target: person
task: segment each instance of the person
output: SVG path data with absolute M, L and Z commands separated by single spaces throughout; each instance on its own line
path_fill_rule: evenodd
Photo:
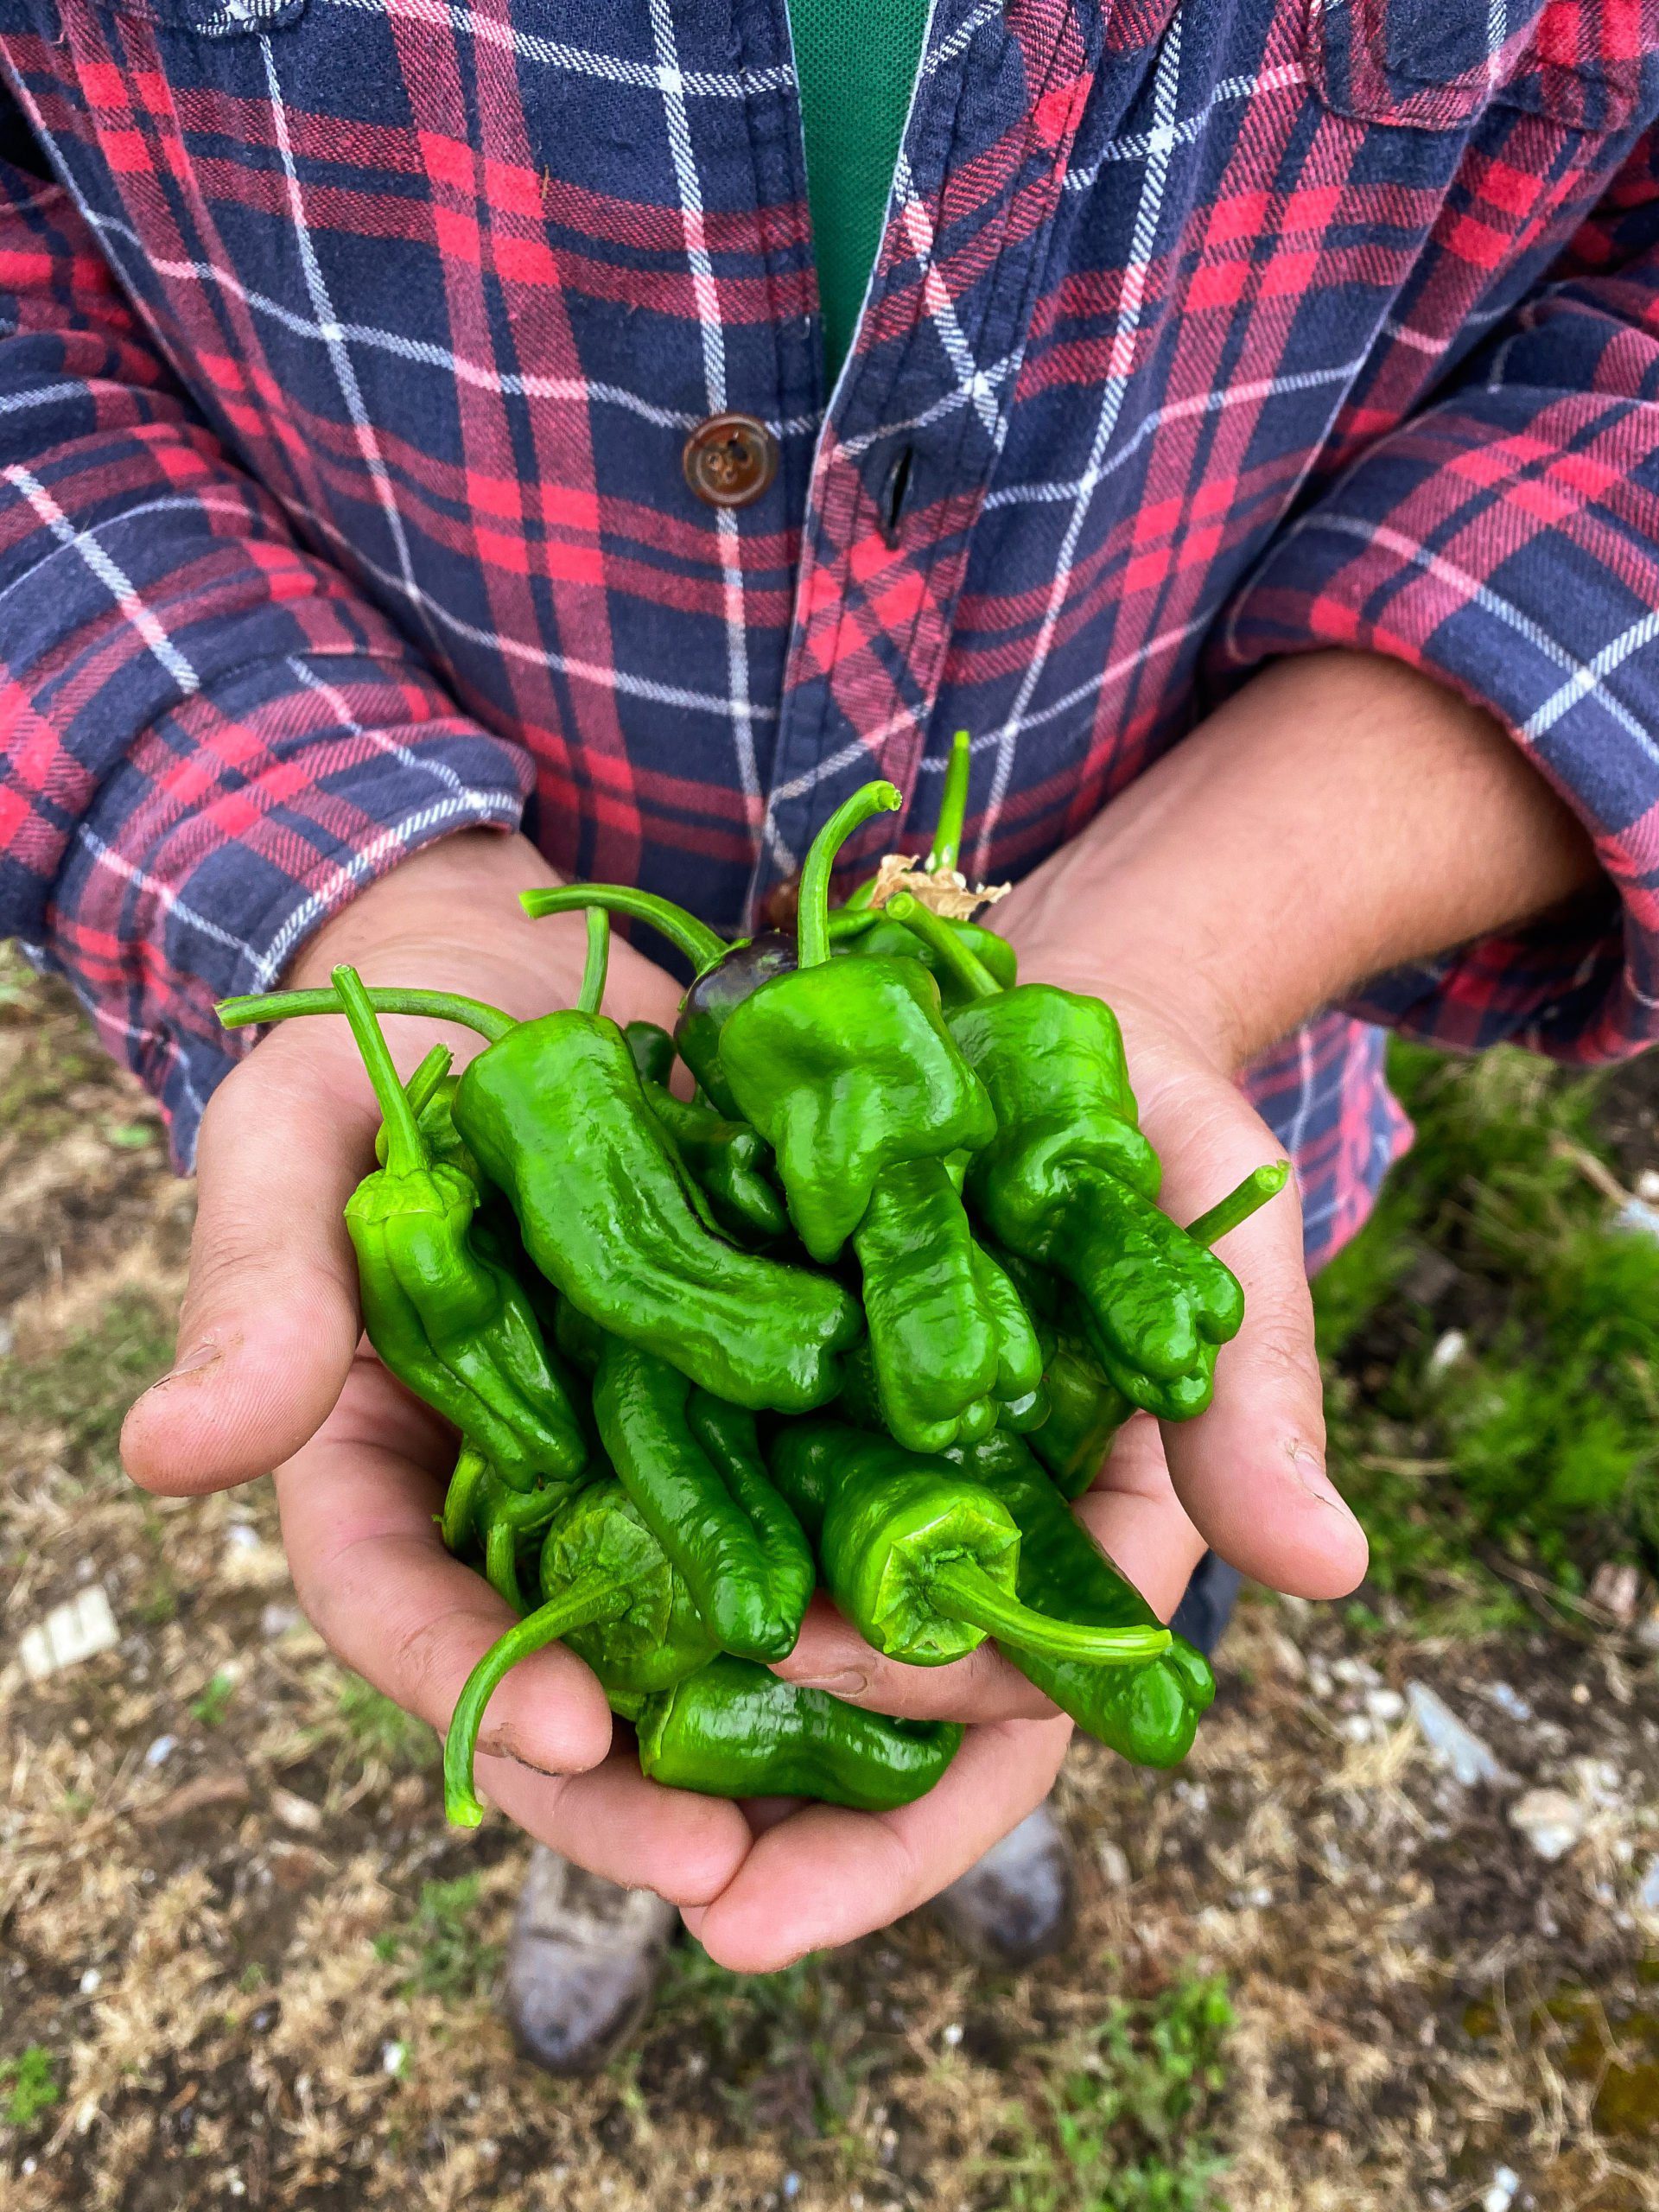
M 1384 1086 L 1382 1024 L 1471 1048 L 1507 1038 L 1580 1062 L 1630 1052 L 1655 1033 L 1659 897 L 1659 11 L 1653 0 L 3 0 L 0 235 L 0 654 L 6 668 L 2 926 L 74 983 L 104 1039 L 161 1098 L 200 1202 L 175 1364 L 128 1415 L 125 1463 L 153 1491 L 190 1495 L 276 1471 L 285 1543 L 306 1610 L 344 1662 L 438 1726 L 504 1610 L 432 1532 L 447 1440 L 362 1350 L 340 1206 L 368 1158 L 373 1110 L 340 1025 L 290 1023 L 249 1049 L 214 1024 L 219 995 L 321 978 L 336 961 L 535 1011 L 575 995 L 580 925 L 524 921 L 515 894 L 570 874 L 643 883 L 736 932 L 782 909 L 810 836 L 852 787 L 879 772 L 907 795 L 890 842 L 925 844 L 952 731 L 975 734 L 968 868 L 1017 886 L 996 914 L 1029 976 L 1101 994 L 1118 1009 L 1171 1211 L 1185 1217 L 1284 1145 L 1301 1186 L 1229 1241 L 1249 1306 L 1209 1414 L 1185 1428 L 1131 1423 L 1083 1509 L 1094 1530 L 1166 1612 L 1207 1551 L 1279 1590 L 1328 1598 L 1363 1575 L 1364 1538 L 1327 1476 L 1306 1275 L 1355 1230 L 1408 1132 Z M 1068 1730 L 994 1654 L 931 1672 L 883 1662 L 823 1611 L 784 1670 L 893 1713 L 950 1713 L 972 1725 L 946 1782 L 891 1817 L 810 1807 L 774 1821 L 642 1781 L 581 1664 L 556 1648 L 517 1669 L 492 1710 L 480 1770 L 499 1808 L 545 1846 L 521 1929 L 520 2029 L 557 2065 L 593 2063 L 643 2001 L 672 1910 L 726 1966 L 761 1971 L 887 1923 L 982 1866 L 979 1927 L 1040 1948 L 1065 1891 L 1042 1815 Z M 664 1019 L 677 988 L 643 943 L 613 963 L 616 1014 Z

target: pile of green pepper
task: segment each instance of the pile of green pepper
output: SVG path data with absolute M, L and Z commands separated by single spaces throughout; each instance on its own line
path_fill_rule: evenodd
M 954 1725 L 890 1719 L 779 1679 L 817 1586 L 880 1653 L 918 1666 L 950 1662 L 988 1637 L 1084 1729 L 1135 1761 L 1164 1766 L 1184 1757 L 1215 1685 L 1203 1656 L 1166 1629 L 1070 1510 L 1133 1408 L 1185 1420 L 1209 1403 L 1217 1351 L 1242 1323 L 1240 1286 L 1209 1247 L 1284 1184 L 1277 1162 L 1184 1230 L 1158 1207 L 1159 1160 L 1139 1126 L 1117 1021 L 1101 1001 L 1018 978 L 1013 947 L 972 918 L 956 870 L 970 756 L 959 736 L 928 861 L 829 906 L 830 876 L 845 840 L 901 798 L 888 783 L 867 784 L 824 823 L 804 865 L 797 925 L 733 945 L 669 902 L 620 885 L 526 893 L 529 913 L 587 912 L 589 956 L 577 1005 L 523 1021 L 454 994 L 368 986 L 342 966 L 329 988 L 226 1001 L 226 1027 L 330 1013 L 350 1023 L 383 1117 L 375 1166 L 346 1205 L 367 1335 L 385 1365 L 458 1433 L 441 1533 L 519 1616 L 468 1679 L 446 1741 L 445 1801 L 452 1821 L 476 1824 L 474 1756 L 488 1698 L 519 1657 L 561 1638 L 594 1669 L 652 1777 L 715 1796 L 798 1796 L 873 1809 L 908 1803 L 939 1780 L 961 1739 Z M 601 1012 L 613 913 L 658 929 L 693 967 L 674 1034 Z M 486 1041 L 458 1078 L 442 1045 L 403 1083 L 378 1026 L 386 1013 L 466 1025 Z

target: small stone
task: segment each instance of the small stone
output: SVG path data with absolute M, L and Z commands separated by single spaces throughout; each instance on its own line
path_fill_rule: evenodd
M 782 2194 L 785 2202 L 791 2202 L 799 2195 L 801 2182 L 798 2173 L 789 2171 L 784 2176 L 782 2184 Z
M 1403 1718 L 1406 1711 L 1406 1700 L 1401 1693 L 1385 1686 L 1370 1690 L 1365 1700 L 1365 1708 L 1372 1719 L 1386 1726 L 1393 1725 Z
M 258 1548 L 261 1540 L 257 1529 L 246 1522 L 236 1522 L 230 1524 L 226 1531 L 226 1542 L 229 1548 L 252 1550 Z
M 1484 1694 L 1493 1704 L 1512 1719 L 1523 1722 L 1532 1720 L 1533 1709 L 1530 1704 L 1506 1681 L 1499 1681 L 1486 1686 Z
M 390 2040 L 383 2044 L 380 2053 L 380 2065 L 384 2074 L 393 2078 L 400 2077 L 405 2069 L 408 2055 L 406 2044 L 401 2041 Z
M 1462 1360 L 1467 1351 L 1468 1338 L 1462 1329 L 1452 1328 L 1444 1332 L 1433 1346 L 1425 1364 L 1426 1379 L 1431 1382 L 1439 1382 Z
M 1471 1789 L 1483 1784 L 1499 1786 L 1513 1783 L 1516 1780 L 1485 1742 L 1469 1729 L 1433 1691 L 1418 1681 L 1408 1682 L 1406 1694 L 1412 1714 L 1432 1758 L 1463 1787 Z
M 1637 1910 L 1645 1916 L 1659 1917 L 1659 1855 L 1650 1860 L 1645 1874 L 1637 1890 L 1634 1901 Z
M 1640 1172 L 1635 1181 L 1636 1196 L 1650 1204 L 1659 1205 L 1659 1169 L 1647 1168 Z
M 954 2049 L 961 2044 L 963 2035 L 963 2024 L 953 2022 L 947 2024 L 942 2031 L 942 2039 L 947 2047 Z
M 1338 1724 L 1338 1731 L 1343 1738 L 1356 1745 L 1367 1745 L 1376 1739 L 1377 1725 L 1367 1713 L 1357 1713 L 1344 1715 Z
M 42 1620 L 25 1630 L 17 1650 L 26 1675 L 38 1682 L 114 1648 L 119 1638 L 107 1595 L 100 1584 L 92 1583 L 79 1590 L 74 1598 L 53 1609 Z
M 1581 1681 L 1573 1685 L 1570 1693 L 1571 1701 L 1576 1706 L 1581 1707 L 1589 1705 L 1592 1700 L 1592 1694 L 1587 1686 Z
M 1096 1845 L 1096 1858 L 1103 1878 L 1109 1889 L 1117 1891 L 1126 1891 L 1131 1885 L 1133 1877 L 1131 1866 L 1126 1853 L 1114 1840 L 1103 1839 Z
M 1510 2212 L 1521 2187 L 1520 2177 L 1512 2170 L 1505 2166 L 1498 2169 L 1482 2199 L 1481 2212 Z
M 270 1803 L 273 1816 L 284 1827 L 297 1833 L 316 1834 L 323 1826 L 323 1813 L 313 1802 L 296 1793 L 279 1787 L 271 1791 Z
M 88 1967 L 80 1976 L 78 1985 L 79 1992 L 84 1995 L 94 1995 L 101 1985 L 101 1973 L 95 1967 Z
M 175 1735 L 164 1734 L 153 1741 L 144 1754 L 144 1763 L 147 1767 L 156 1769 L 165 1764 L 177 1748 L 178 1739 Z
M 276 1642 L 299 1624 L 302 1617 L 297 1606 L 274 1602 L 265 1605 L 261 1613 L 261 1633 L 266 1642 Z
M 1509 1817 L 1512 1825 L 1525 1836 L 1539 1856 L 1551 1862 L 1564 1857 L 1581 1839 L 1585 1831 L 1585 1814 L 1583 1805 L 1560 1789 L 1541 1788 L 1528 1791 L 1510 1808 Z

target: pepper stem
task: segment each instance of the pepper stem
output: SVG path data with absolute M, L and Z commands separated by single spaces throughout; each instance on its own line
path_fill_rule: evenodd
M 442 1541 L 447 1549 L 456 1555 L 463 1550 L 473 1535 L 480 1491 L 490 1471 L 489 1461 L 474 1446 L 463 1442 L 446 1493 L 440 1525 Z
M 417 1118 L 430 1103 L 448 1075 L 453 1064 L 454 1055 L 451 1049 L 439 1043 L 433 1046 L 415 1070 L 404 1088 L 411 1109 Z
M 506 1516 L 493 1516 L 486 1524 L 485 1575 L 492 1588 L 518 1613 L 524 1614 L 527 1609 L 518 1571 L 517 1549 L 519 1530 Z
M 712 928 L 682 906 L 649 892 L 622 885 L 579 884 L 527 890 L 520 894 L 520 906 L 531 919 L 564 912 L 598 909 L 638 919 L 657 931 L 685 956 L 698 974 L 717 963 L 732 948 Z
M 609 914 L 602 908 L 594 906 L 587 910 L 587 951 L 583 974 L 576 1004 L 577 1012 L 596 1015 L 601 1010 L 607 975 L 611 933 Z
M 365 1002 L 378 1014 L 410 1015 L 451 1022 L 473 1030 L 493 1043 L 518 1026 L 513 1017 L 484 1002 L 456 994 L 412 988 L 381 986 L 365 988 Z M 222 1027 L 232 1029 L 289 1018 L 344 1013 L 337 990 L 323 988 L 232 997 L 219 1002 L 216 1012 Z
M 1077 1660 L 1100 1666 L 1137 1664 L 1159 1657 L 1172 1643 L 1170 1630 L 1158 1626 L 1106 1628 L 1055 1619 L 1028 1608 L 1001 1587 L 980 1565 L 959 1557 L 935 1567 L 926 1576 L 927 1596 L 940 1612 L 977 1627 L 1021 1650 L 1058 1660 Z
M 814 838 L 807 854 L 800 882 L 798 921 L 798 966 L 804 969 L 824 963 L 829 959 L 828 898 L 830 875 L 840 849 L 857 830 L 880 812 L 895 810 L 903 805 L 902 793 L 890 782 L 876 779 L 861 787 L 836 810 Z
M 430 1156 L 408 1095 L 396 1069 L 365 986 L 354 968 L 342 964 L 333 970 L 333 982 L 374 1090 L 386 1135 L 386 1167 L 394 1177 L 416 1174 L 430 1167 Z
M 516 1663 L 575 1629 L 602 1619 L 617 1618 L 626 1610 L 629 1598 L 609 1574 L 597 1570 L 579 1579 L 505 1632 L 481 1657 L 470 1674 L 456 1703 L 445 1738 L 443 1771 L 445 1812 L 449 1822 L 461 1827 L 476 1827 L 483 1818 L 483 1808 L 474 1790 L 474 1770 L 478 1739 L 485 1711 L 494 1691 Z
M 954 734 L 933 842 L 923 866 L 929 874 L 944 870 L 957 870 L 971 769 L 971 742 L 968 730 L 960 728 Z
M 1282 1160 L 1254 1170 L 1232 1192 L 1189 1224 L 1186 1233 L 1198 1243 L 1208 1247 L 1247 1219 L 1283 1189 L 1290 1173 L 1289 1161 Z
M 1001 987 L 980 959 L 944 918 L 922 904 L 912 893 L 900 890 L 887 902 L 886 912 L 912 931 L 933 952 L 941 963 L 971 996 L 977 998 L 1000 995 Z

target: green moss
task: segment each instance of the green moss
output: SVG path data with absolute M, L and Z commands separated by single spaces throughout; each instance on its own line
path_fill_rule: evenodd
M 114 1473 L 117 1467 L 117 1443 L 127 1406 L 166 1366 L 171 1351 L 175 1317 L 170 1304 L 134 1290 L 113 1298 L 98 1321 L 42 1360 L 8 1363 L 5 1419 L 19 1430 L 49 1429 L 61 1432 L 65 1440 L 60 1455 L 73 1475 L 87 1480 Z
M 29 2044 L 15 2058 L 0 2061 L 0 2123 L 12 2131 L 29 2130 L 60 2100 L 61 2091 L 52 2055 L 41 2045 Z

